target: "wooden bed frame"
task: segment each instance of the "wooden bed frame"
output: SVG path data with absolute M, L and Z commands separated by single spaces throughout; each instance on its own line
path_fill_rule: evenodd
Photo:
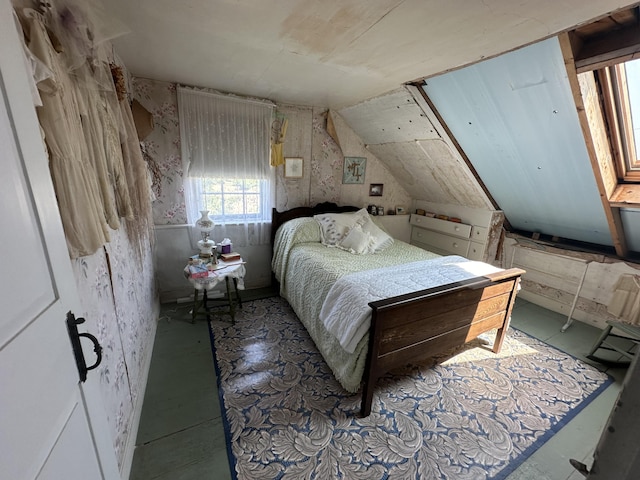
M 508 270 L 369 303 L 372 310 L 372 318 L 367 357 L 363 381 L 361 414 L 364 418 L 370 414 L 374 390 L 378 379 L 393 369 L 447 352 L 453 348 L 464 344 L 493 329 L 499 329 L 491 351 L 498 354 L 506 335 L 521 276 L 526 271 L 516 268 Z M 272 241 L 279 226 L 288 220 L 324 213 L 340 213 L 360 210 L 356 207 L 340 207 L 332 203 L 324 203 L 311 207 L 299 207 L 283 212 L 273 209 L 272 226 Z

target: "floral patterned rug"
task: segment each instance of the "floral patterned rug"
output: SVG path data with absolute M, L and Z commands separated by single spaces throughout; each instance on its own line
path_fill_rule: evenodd
M 236 317 L 236 325 L 214 320 L 211 324 L 212 341 L 232 473 L 238 480 L 273 479 L 450 479 L 460 480 L 503 479 L 603 390 L 611 381 L 606 374 L 519 331 L 511 329 L 499 355 L 490 352 L 491 334 L 434 362 L 390 374 L 379 380 L 370 417 L 359 418 L 360 394 L 349 394 L 337 383 L 303 327 L 285 300 L 273 297 L 246 303 Z

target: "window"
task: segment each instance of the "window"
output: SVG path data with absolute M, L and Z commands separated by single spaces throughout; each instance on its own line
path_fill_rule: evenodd
M 270 141 L 273 103 L 246 99 L 187 88 L 178 87 L 178 98 L 182 157 L 185 182 L 185 201 L 189 223 L 195 222 L 201 210 L 207 210 L 216 224 L 225 228 L 217 234 L 232 237 L 235 244 L 257 244 L 268 243 L 272 208 L 274 203 L 275 179 L 274 169 L 270 165 Z M 239 238 L 237 228 L 231 233 L 226 231 L 227 226 L 243 226 L 245 243 Z
M 196 192 L 196 202 L 198 210 L 208 210 L 210 216 L 216 224 L 239 224 L 247 222 L 261 222 L 266 216 L 270 215 L 270 207 L 266 193 L 270 190 L 268 180 L 256 179 L 235 179 L 216 177 L 196 177 L 189 180 L 192 191 Z
M 609 131 L 616 160 L 616 167 L 619 179 L 629 182 L 640 182 L 640 60 L 632 60 L 607 67 L 598 71 L 598 76 L 602 90 Z

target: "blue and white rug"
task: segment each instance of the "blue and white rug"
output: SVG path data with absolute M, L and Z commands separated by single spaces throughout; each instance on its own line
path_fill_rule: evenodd
M 375 392 L 371 416 L 359 419 L 360 394 L 348 394 L 336 381 L 306 331 L 284 299 L 274 297 L 246 303 L 236 317 L 236 325 L 213 320 L 211 324 L 212 339 L 232 475 L 238 480 L 275 479 L 440 479 L 463 480 L 503 479 L 601 392 L 611 381 L 606 374 L 517 330 L 511 329 L 498 356 L 490 351 L 491 335 L 473 342 L 454 355 L 439 359 L 442 363 L 411 367 L 380 379 Z

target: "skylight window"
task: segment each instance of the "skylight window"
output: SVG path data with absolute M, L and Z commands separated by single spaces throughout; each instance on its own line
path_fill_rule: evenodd
M 605 109 L 616 165 L 619 181 L 640 183 L 640 59 L 623 62 L 601 69 L 598 73 L 603 96 Z
M 634 149 L 635 163 L 638 163 L 638 159 L 640 159 L 640 142 L 635 140 L 640 138 L 640 59 L 637 59 L 623 63 L 625 69 L 627 89 L 629 98 L 630 111 L 631 129 L 635 147 Z

